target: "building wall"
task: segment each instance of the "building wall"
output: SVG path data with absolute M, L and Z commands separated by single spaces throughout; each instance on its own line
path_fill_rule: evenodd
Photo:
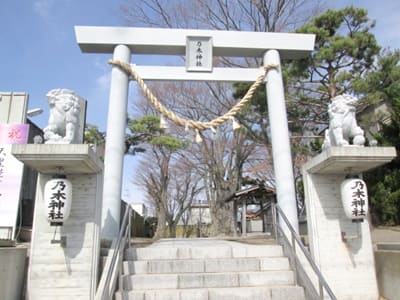
M 24 93 L 10 92 L 0 92 L 0 124 L 10 124 L 12 123 L 17 124 L 21 124 L 25 123 L 26 119 L 26 113 L 28 101 L 28 94 Z
M 20 233 L 17 239 L 21 241 L 30 241 L 30 232 L 32 227 L 33 221 L 33 216 L 35 200 L 36 188 L 38 172 L 35 170 L 26 166 L 24 166 L 23 176 L 22 180 L 20 209 L 22 218 L 18 221 L 18 225 L 21 226 Z M 38 135 L 43 136 L 43 131 L 27 118 L 27 122 L 29 125 L 29 129 L 28 144 L 33 143 L 34 137 Z
M 135 211 L 141 216 L 145 218 L 148 217 L 148 211 L 146 206 L 142 203 L 131 203 L 130 205 L 134 211 Z
M 189 219 L 187 224 L 190 225 L 196 225 L 200 223 L 203 224 L 211 224 L 211 218 L 210 209 L 208 205 L 199 206 L 201 205 L 197 206 L 192 206 L 189 213 Z

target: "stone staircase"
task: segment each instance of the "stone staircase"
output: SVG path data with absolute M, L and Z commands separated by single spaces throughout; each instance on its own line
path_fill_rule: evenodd
M 293 272 L 290 268 L 288 260 L 283 254 L 281 246 L 275 244 L 253 245 L 239 242 L 207 238 L 205 239 L 164 239 L 144 248 L 132 248 L 126 250 L 123 268 L 123 290 L 116 293 L 116 300 L 234 300 L 238 299 L 267 300 L 305 300 L 303 287 L 295 286 Z

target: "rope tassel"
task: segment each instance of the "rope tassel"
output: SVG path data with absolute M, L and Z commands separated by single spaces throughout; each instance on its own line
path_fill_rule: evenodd
M 235 117 L 232 117 L 230 118 L 232 123 L 232 128 L 234 131 L 240 128 L 241 126 Z
M 201 143 L 203 140 L 198 129 L 195 129 L 195 142 L 197 143 Z
M 160 125 L 159 125 L 161 129 L 165 129 L 164 130 L 168 129 L 168 124 L 163 115 L 161 115 L 160 118 Z

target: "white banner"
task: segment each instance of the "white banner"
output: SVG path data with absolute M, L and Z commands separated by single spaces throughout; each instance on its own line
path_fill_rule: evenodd
M 14 239 L 20 199 L 20 195 L 23 172 L 23 163 L 16 159 L 11 153 L 12 144 L 24 144 L 27 142 L 29 125 L 25 124 L 0 124 L 0 239 L 10 239 L 9 231 L 11 228 L 11 239 Z
M 16 159 L 11 153 L 11 149 L 12 145 L 8 144 L 0 144 L 0 227 L 12 227 L 12 237 L 14 237 L 19 205 L 21 184 L 23 171 L 23 163 Z M 0 229 L 0 238 L 7 239 L 8 231 L 6 228 Z

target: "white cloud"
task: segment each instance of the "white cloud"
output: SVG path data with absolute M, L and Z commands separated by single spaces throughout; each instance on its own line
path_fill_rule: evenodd
M 98 89 L 104 92 L 105 91 L 109 90 L 110 86 L 111 78 L 111 69 L 110 65 L 106 63 L 103 56 L 99 57 L 94 58 L 94 68 L 98 70 L 98 74 L 100 74 L 96 79 L 96 89 Z
M 99 90 L 100 89 L 101 91 L 105 91 L 109 89 L 111 80 L 111 72 L 107 72 L 99 76 L 96 81 L 96 84 Z
M 54 5 L 55 1 L 56 0 L 36 0 L 33 5 L 34 5 L 34 11 L 42 17 L 47 17 L 51 14 L 51 10 Z

